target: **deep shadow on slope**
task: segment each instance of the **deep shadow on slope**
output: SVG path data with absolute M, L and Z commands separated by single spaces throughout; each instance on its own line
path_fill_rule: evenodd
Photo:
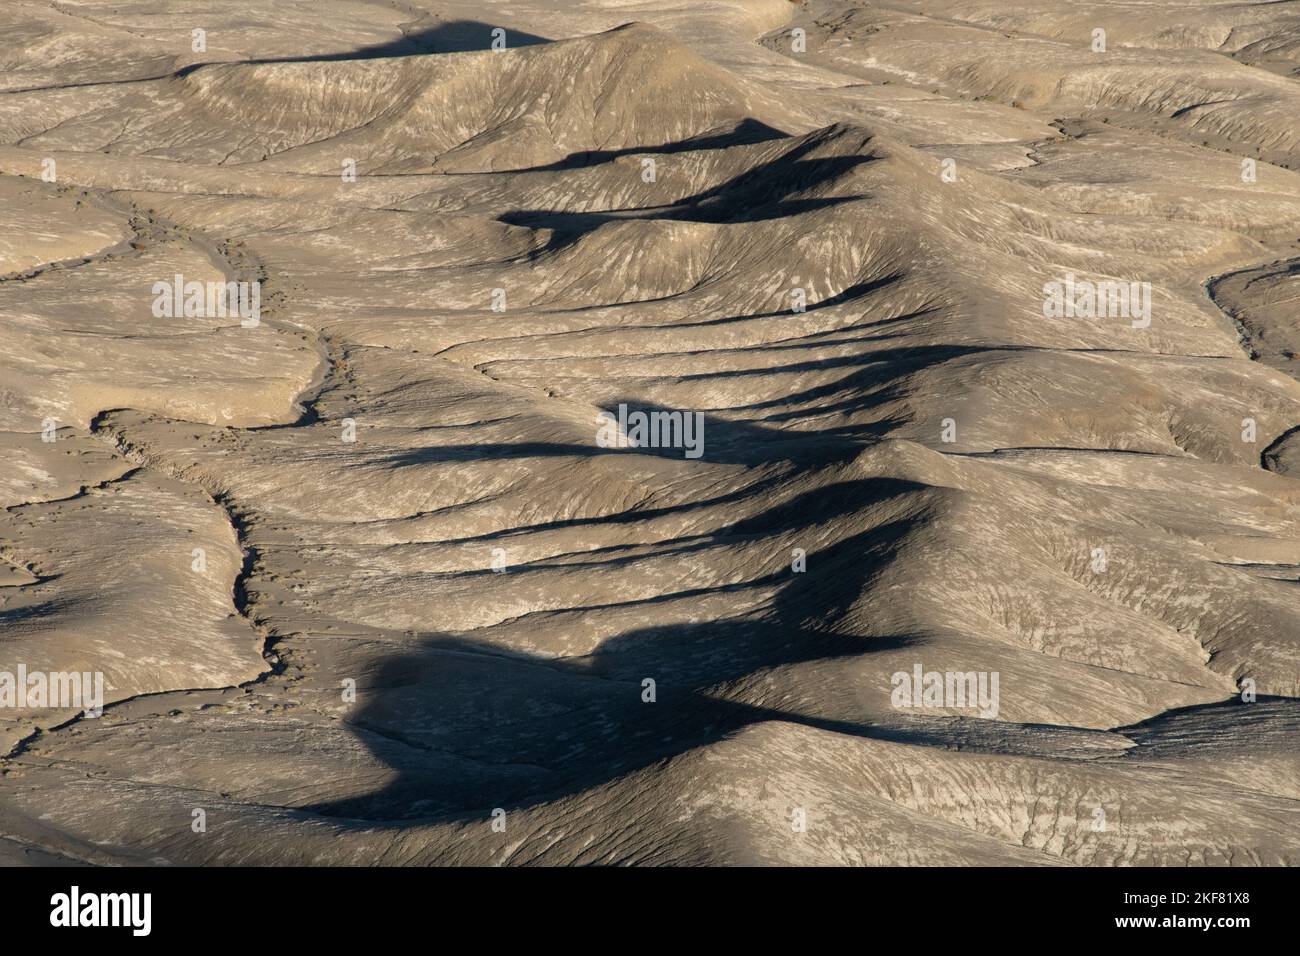
M 571 244 L 606 222 L 621 220 L 673 220 L 708 223 L 742 223 L 775 220 L 841 205 L 864 197 L 857 194 L 831 196 L 801 195 L 829 187 L 860 166 L 877 160 L 871 153 L 821 156 L 808 156 L 840 133 L 834 126 L 808 136 L 774 159 L 749 169 L 720 184 L 664 206 L 589 212 L 573 212 L 538 209 L 513 209 L 496 217 L 506 224 L 553 230 L 553 237 L 537 255 L 554 252 Z M 687 140 L 654 148 L 639 148 L 618 153 L 660 153 L 694 149 L 723 149 L 735 144 L 727 135 L 702 141 Z M 765 140 L 782 137 L 766 135 L 772 129 L 766 126 L 761 134 Z M 569 162 L 566 158 L 557 168 Z
M 480 21 L 456 20 L 412 32 L 392 41 L 358 48 L 354 50 L 322 55 L 255 59 L 240 62 L 254 63 L 343 61 L 490 50 L 494 39 L 492 33 L 498 26 Z M 511 28 L 499 27 L 505 31 L 506 49 L 552 43 L 548 38 Z
M 704 150 L 724 149 L 735 146 L 756 144 L 786 138 L 790 135 L 754 118 L 745 118 L 731 128 L 657 146 L 637 146 L 614 150 L 591 150 L 577 151 L 556 162 L 514 171 L 520 173 L 579 169 L 599 165 L 625 155 L 659 155 Z
M 204 67 L 237 65 L 259 65 L 281 63 L 337 62 L 491 50 L 493 25 L 477 21 L 459 20 L 409 33 L 399 39 L 341 52 L 297 56 L 253 58 L 238 60 L 220 60 L 188 64 L 166 76 L 185 77 Z M 506 29 L 507 49 L 552 43 L 550 39 L 522 31 Z M 159 76 L 140 78 L 145 80 L 164 78 Z M 139 78 L 122 82 L 140 82 Z
M 423 634 L 410 650 L 387 659 L 360 689 L 361 710 L 348 719 L 375 753 L 400 773 L 383 791 L 360 798 L 302 808 L 325 815 L 392 821 L 433 816 L 486 820 L 494 807 L 514 808 L 598 786 L 631 771 L 719 739 L 753 722 L 782 718 L 847 733 L 872 734 L 872 727 L 809 719 L 777 710 L 716 699 L 710 689 L 781 665 L 855 655 L 907 645 L 911 635 L 866 639 L 833 633 L 824 626 L 842 616 L 921 518 L 890 521 L 808 554 L 808 572 L 793 573 L 786 553 L 773 553 L 777 569 L 760 581 L 709 589 L 708 593 L 779 585 L 778 594 L 765 611 L 732 620 L 639 628 L 606 641 L 589 658 L 549 659 L 517 654 L 450 635 Z M 923 484 L 875 477 L 803 495 L 685 549 L 763 537 L 852 514 L 868 504 L 923 490 Z M 475 762 L 477 780 L 468 787 L 469 775 L 444 773 L 449 755 Z M 656 701 L 642 701 L 644 679 L 655 680 Z M 668 595 L 637 603 L 649 607 L 684 595 Z M 527 566 L 505 573 L 530 574 Z
M 828 526 L 877 504 L 915 496 L 927 486 L 887 477 L 837 481 L 737 520 L 723 530 L 664 541 L 658 553 L 686 559 L 707 549 L 773 540 L 773 571 L 762 579 L 624 602 L 611 595 L 611 603 L 586 610 L 641 607 L 652 618 L 655 606 L 732 592 L 779 589 L 766 608 L 727 620 L 634 629 L 604 642 L 594 654 L 578 659 L 542 658 L 448 633 L 418 633 L 409 648 L 382 661 L 375 672 L 359 678 L 360 709 L 346 720 L 375 755 L 399 773 L 381 792 L 302 808 L 324 815 L 383 821 L 436 816 L 475 817 L 599 785 L 638 768 L 715 740 L 758 720 L 803 718 L 714 698 L 710 689 L 783 664 L 843 657 L 904 645 L 910 636 L 864 639 L 834 633 L 826 626 L 841 618 L 921 517 L 887 522 L 808 554 L 809 572 L 796 573 L 775 538 L 815 526 Z M 501 531 L 493 539 L 591 523 L 632 522 L 708 507 L 725 500 L 758 502 L 799 475 L 848 464 L 864 445 L 814 434 L 791 434 L 744 422 L 706 421 L 706 462 L 778 466 L 748 487 L 706 501 L 590 519 L 575 519 Z M 681 449 L 616 450 L 586 445 L 523 445 L 415 449 L 394 459 L 395 466 L 438 460 L 546 455 L 655 454 L 681 457 Z M 562 563 L 569 570 L 626 568 L 639 558 L 616 546 Z M 504 571 L 521 578 L 555 568 L 545 561 Z M 642 702 L 643 679 L 656 681 L 656 702 Z M 867 733 L 867 728 L 826 722 L 821 725 L 849 733 Z M 629 406 L 648 411 L 664 409 L 628 398 Z M 487 568 L 458 575 L 493 577 Z

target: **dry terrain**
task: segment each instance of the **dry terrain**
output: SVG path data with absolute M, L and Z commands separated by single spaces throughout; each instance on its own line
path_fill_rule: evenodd
M 0 673 L 103 674 L 103 710 L 21 696 L 0 706 L 0 864 L 762 864 L 1287 865 L 1300 859 L 1300 3 L 1203 0 L 699 0 L 446 0 L 4 0 L 0 19 Z M 251 310 L 186 307 L 186 283 L 252 291 Z

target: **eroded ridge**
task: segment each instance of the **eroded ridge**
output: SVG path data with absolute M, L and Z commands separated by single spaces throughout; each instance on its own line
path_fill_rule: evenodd
M 198 38 L 104 3 L 19 8 L 0 114 L 0 386 L 7 468 L 0 472 L 0 672 L 102 674 L 104 709 L 19 702 L 1 711 L 0 834 L 31 858 L 113 863 L 426 863 L 1293 864 L 1297 855 L 1296 695 L 1300 692 L 1300 385 L 1294 368 L 1300 175 L 1293 173 L 1296 21 L 1283 5 L 1199 9 L 1180 33 L 1121 3 L 993 15 L 984 4 L 719 4 L 695 11 L 516 5 L 473 23 L 451 4 L 334 2 L 326 19 L 291 4 L 274 32 L 215 12 Z M 108 36 L 122 44 L 95 67 L 87 51 Z M 39 59 L 56 36 L 64 82 Z

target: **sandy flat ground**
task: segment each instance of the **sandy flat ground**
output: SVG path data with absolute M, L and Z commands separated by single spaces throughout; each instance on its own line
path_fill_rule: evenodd
M 1286 3 L 756 0 L 463 3 L 428 0 L 10 0 L 0 21 L 0 674 L 102 674 L 104 713 L 22 699 L 0 706 L 0 864 L 1276 864 L 1300 861 L 1300 12 Z M 256 314 L 184 304 L 158 284 L 255 290 Z

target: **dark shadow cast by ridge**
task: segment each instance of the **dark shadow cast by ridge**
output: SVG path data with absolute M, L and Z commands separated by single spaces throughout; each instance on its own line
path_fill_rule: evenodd
M 557 519 L 451 539 L 446 543 L 500 542 L 533 533 L 607 525 L 629 524 L 678 514 L 682 515 L 766 495 L 804 472 L 843 465 L 903 423 L 887 418 L 867 428 L 838 428 L 809 433 L 780 430 L 757 421 L 733 421 L 706 415 L 706 451 L 698 462 L 764 465 L 754 483 L 689 502 L 597 515 Z M 682 458 L 680 449 L 607 449 L 592 445 L 559 444 L 547 445 L 525 443 L 516 445 L 458 445 L 409 450 L 385 459 L 392 467 L 441 460 L 471 461 L 492 457 L 513 458 L 530 449 L 543 448 L 542 457 L 608 454 L 645 455 Z M 661 411 L 664 407 L 627 397 L 609 403 L 615 410 L 622 401 L 632 410 Z M 720 455 L 716 446 L 719 431 L 725 442 Z
M 173 74 L 180 78 L 206 66 L 250 64 L 333 62 L 405 57 L 490 50 L 493 39 L 492 31 L 499 26 L 472 20 L 455 20 L 411 32 L 393 40 L 345 51 L 312 55 L 256 58 L 188 64 Z M 552 39 L 510 28 L 499 27 L 505 31 L 506 49 L 552 43 Z
M 670 408 L 632 396 L 616 396 L 607 401 L 603 410 L 617 423 L 623 405 L 629 418 L 636 411 L 649 416 L 702 415 L 703 446 L 699 457 L 687 457 L 685 443 L 642 444 L 638 447 L 603 446 L 598 442 L 599 423 L 593 415 L 591 443 L 521 441 L 512 443 L 451 444 L 402 449 L 377 460 L 390 467 L 452 462 L 636 455 L 675 459 L 690 464 L 775 465 L 785 463 L 804 470 L 849 462 L 868 443 L 885 435 L 895 424 L 891 419 L 860 428 L 857 441 L 846 440 L 842 433 L 805 432 L 775 428 L 758 421 L 720 417 L 715 411 Z M 657 435 L 667 431 L 671 438 L 678 434 L 669 419 L 651 419 Z M 878 377 L 888 363 L 883 360 L 864 371 Z M 923 362 L 928 351 L 920 348 L 899 353 L 918 353 L 915 362 Z
M 379 792 L 299 808 L 322 815 L 397 826 L 416 819 L 488 820 L 493 808 L 516 809 L 584 790 L 725 737 L 755 722 L 782 720 L 860 736 L 898 736 L 897 729 L 816 717 L 725 699 L 726 685 L 773 667 L 859 655 L 911 645 L 911 635 L 863 638 L 834 632 L 825 626 L 847 613 L 868 580 L 890 561 L 922 516 L 886 522 L 809 553 L 815 574 L 793 572 L 784 553 L 773 553 L 779 570 L 741 586 L 777 590 L 764 609 L 728 621 L 641 626 L 605 641 L 588 657 L 559 659 L 509 652 L 454 634 L 419 634 L 412 648 L 383 660 L 363 682 L 362 709 L 347 721 L 375 755 L 397 773 Z M 810 513 L 823 522 L 926 487 L 912 482 L 869 478 L 847 483 L 832 494 L 813 492 L 730 527 L 716 539 L 765 539 L 805 526 Z M 643 700 L 646 679 L 654 681 L 655 701 Z
M 604 163 L 622 156 L 635 154 L 660 155 L 693 151 L 718 150 L 740 145 L 749 145 L 787 138 L 789 134 L 753 118 L 745 118 L 730 129 L 709 132 L 690 138 L 656 146 L 638 146 L 612 150 L 586 150 L 573 152 L 562 159 L 552 163 L 515 170 L 519 173 L 581 169 Z
M 980 347 L 935 345 L 903 347 L 877 350 L 870 353 L 793 363 L 765 368 L 764 373 L 801 372 L 842 368 L 852 369 L 851 373 L 836 380 L 812 386 L 787 396 L 750 403 L 736 410 L 766 413 L 754 424 L 773 425 L 806 417 L 808 413 L 801 407 L 817 401 L 816 414 L 862 412 L 890 401 L 905 399 L 909 376 L 926 369 L 982 351 Z M 729 378 L 752 373 L 748 370 L 718 372 L 714 375 L 703 374 L 704 378 Z M 888 429 L 882 426 L 871 434 L 884 434 Z
M 0 610 L 0 624 L 13 624 L 23 621 L 33 621 L 52 616 L 68 610 L 74 605 L 74 601 L 53 599 L 41 601 L 27 605 L 6 607 Z M 28 588 L 54 580 L 56 575 L 23 585 Z
M 864 198 L 861 194 L 834 196 L 796 196 L 832 183 L 854 169 L 877 159 L 873 154 L 861 154 L 808 157 L 809 153 L 825 143 L 825 137 L 811 136 L 792 146 L 789 150 L 718 185 L 663 206 L 586 212 L 518 208 L 501 214 L 496 219 L 507 224 L 553 231 L 546 245 L 532 254 L 534 258 L 557 252 L 603 224 L 619 220 L 670 220 L 706 223 L 738 223 L 768 221 L 833 207 Z M 637 149 L 625 152 L 671 152 L 680 149 L 724 148 L 716 146 L 691 146 L 688 140 L 655 150 Z
M 452 20 L 405 34 L 399 39 L 342 52 L 320 55 L 254 59 L 238 62 L 253 63 L 339 61 L 405 57 L 447 53 L 482 51 L 491 50 L 493 39 L 492 30 L 504 29 L 506 49 L 552 43 L 551 39 L 523 31 L 472 20 Z

